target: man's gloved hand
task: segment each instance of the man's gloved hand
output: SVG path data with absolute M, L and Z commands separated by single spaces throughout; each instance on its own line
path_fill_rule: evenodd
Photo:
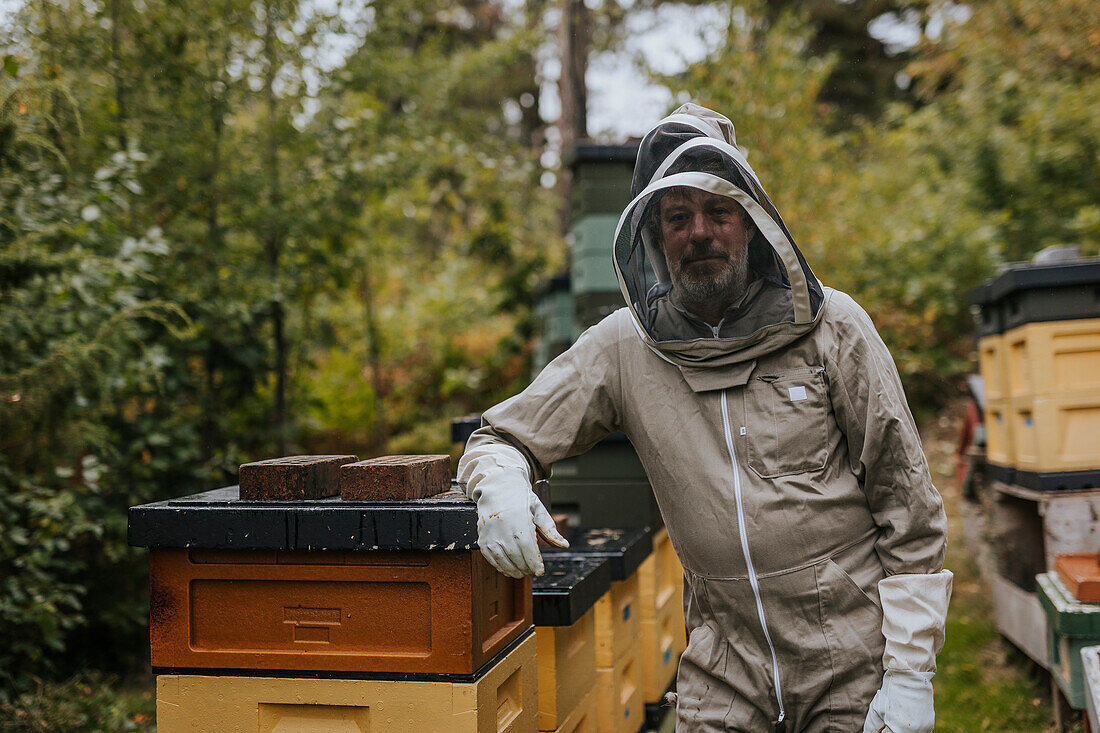
M 883 612 L 882 632 L 886 641 L 883 662 L 885 672 L 882 687 L 873 698 L 864 724 L 863 733 L 932 733 L 935 718 L 932 679 L 936 670 L 936 656 L 944 643 L 944 631 L 953 575 L 948 569 L 933 574 L 898 574 L 881 580 L 878 586 Z
M 509 577 L 520 578 L 526 575 L 543 575 L 544 567 L 536 536 L 536 531 L 552 544 L 562 548 L 568 547 L 568 541 L 558 533 L 552 518 L 532 490 L 525 473 L 504 467 L 487 474 L 478 483 L 471 496 L 478 504 L 478 545 L 482 553 L 496 569 Z
M 935 718 L 931 679 L 934 674 L 907 671 L 886 670 L 882 687 L 873 698 L 862 733 L 925 733 L 933 730 Z

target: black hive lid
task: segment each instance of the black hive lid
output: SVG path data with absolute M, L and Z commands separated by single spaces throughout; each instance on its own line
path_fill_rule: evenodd
M 999 300 L 1017 291 L 1041 288 L 1053 288 L 1100 284 L 1100 257 L 1070 262 L 1046 265 L 1035 265 L 1031 264 L 1010 266 L 1005 271 L 989 282 L 989 300 L 994 301 Z
M 611 563 L 607 558 L 578 555 L 557 555 L 544 558 L 545 575 L 533 579 L 534 620 L 535 626 L 568 626 L 580 619 L 611 586 Z
M 192 547 L 208 549 L 343 550 L 467 550 L 477 548 L 477 506 L 452 484 L 451 490 L 429 498 L 399 502 L 344 501 L 337 497 L 305 501 L 243 501 L 238 498 L 238 487 L 232 486 L 180 498 L 131 507 L 128 513 L 128 543 L 134 547 Z
M 639 141 L 634 141 L 621 144 L 606 144 L 587 142 L 580 142 L 567 154 L 564 162 L 566 167 L 571 168 L 581 165 L 595 163 L 617 163 L 634 165 L 639 149 Z
M 652 552 L 652 530 L 648 527 L 635 527 L 631 528 L 582 528 L 571 531 L 568 538 L 571 546 L 567 549 L 543 548 L 543 556 L 550 557 L 561 555 L 578 555 L 610 559 L 612 580 L 619 581 L 630 577 Z

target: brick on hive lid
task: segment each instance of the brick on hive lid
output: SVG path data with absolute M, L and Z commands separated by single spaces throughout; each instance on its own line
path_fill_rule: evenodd
M 1055 562 L 1055 571 L 1071 594 L 1080 602 L 1100 602 L 1100 566 L 1096 553 L 1070 553 L 1057 555 Z
M 401 501 L 426 498 L 445 492 L 450 488 L 451 468 L 449 455 L 430 454 L 426 455 L 392 455 L 346 464 L 340 468 L 340 495 L 343 500 L 354 501 Z
M 358 460 L 356 455 L 297 455 L 265 460 L 243 464 L 239 467 L 239 498 L 243 500 L 303 500 L 323 498 L 339 494 L 339 466 Z

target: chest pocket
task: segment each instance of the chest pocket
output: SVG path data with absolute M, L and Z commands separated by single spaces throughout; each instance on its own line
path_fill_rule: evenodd
M 824 377 L 824 367 L 814 366 L 785 371 L 772 375 L 756 375 L 745 385 L 744 394 L 746 430 L 745 437 L 749 467 L 761 477 L 768 478 L 820 469 L 825 466 L 828 458 L 828 434 L 829 400 Z

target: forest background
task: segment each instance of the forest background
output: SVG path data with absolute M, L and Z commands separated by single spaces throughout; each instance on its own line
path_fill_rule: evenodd
M 148 663 L 144 552 L 126 546 L 126 507 L 233 483 L 240 462 L 293 453 L 449 452 L 449 419 L 484 409 L 529 381 L 537 285 L 567 264 L 560 152 L 585 134 L 585 68 L 592 55 L 621 47 L 631 18 L 659 5 L 706 6 L 725 20 L 713 52 L 676 74 L 646 73 L 678 102 L 690 99 L 729 115 L 745 150 L 820 279 L 861 301 L 889 344 L 916 409 L 933 411 L 961 389 L 961 376 L 973 369 L 973 330 L 966 292 L 1005 262 L 1025 259 L 1049 244 L 1076 244 L 1087 255 L 1100 251 L 1100 15 L 1090 0 L 806 0 L 670 3 L 659 0 L 398 0 L 320 3 L 297 0 L 8 0 L 0 17 L 0 631 L 0 708 L 14 716 L 20 694 L 57 688 L 59 701 L 83 690 L 63 715 L 93 717 L 101 730 L 135 725 L 112 706 L 111 680 L 86 670 L 125 674 Z M 915 42 L 896 49 L 867 30 L 884 16 L 916 32 Z M 560 93 L 560 120 L 543 120 L 541 96 Z

